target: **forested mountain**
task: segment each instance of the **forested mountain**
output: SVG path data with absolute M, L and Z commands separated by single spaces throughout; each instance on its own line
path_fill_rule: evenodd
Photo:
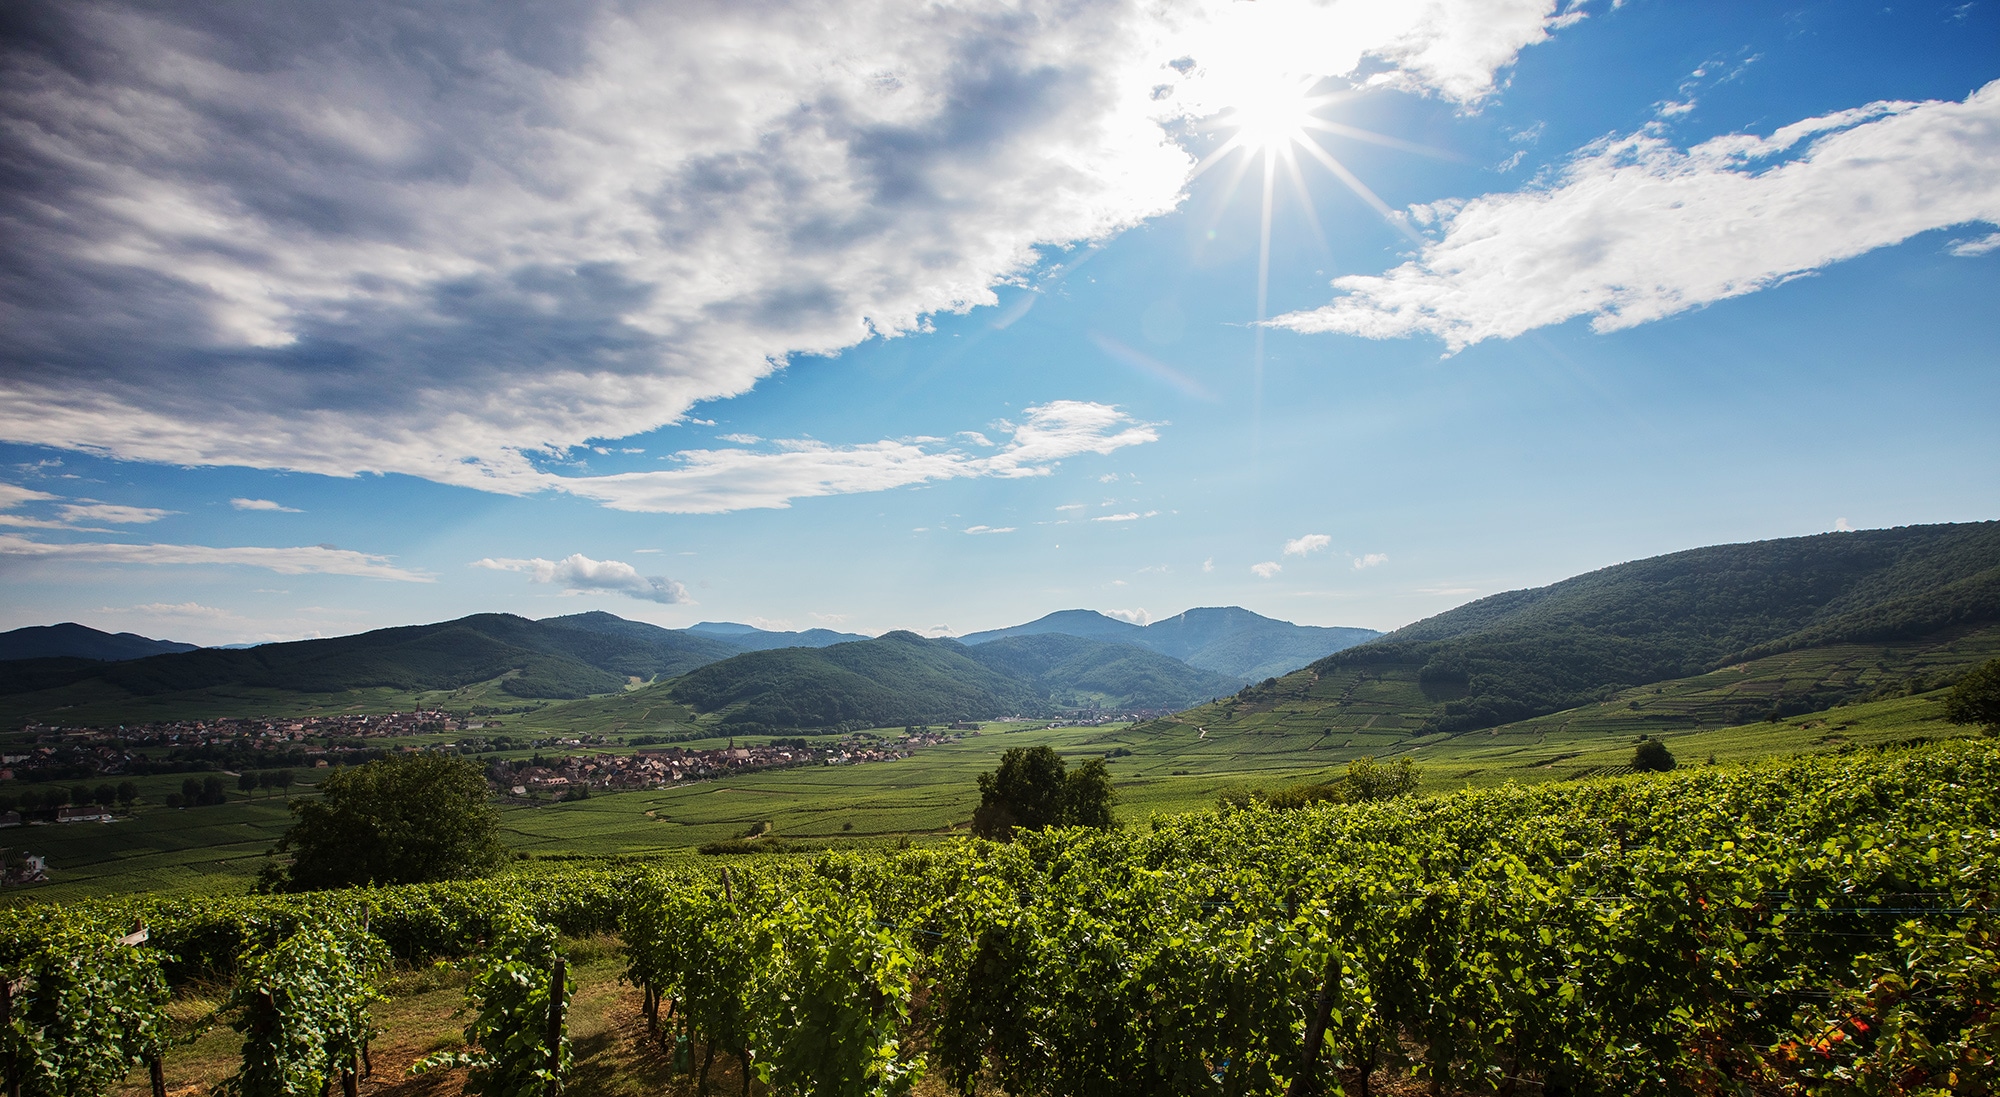
M 1415 666 L 1426 693 L 1439 701 L 1426 726 L 1443 732 L 1491 726 L 1592 702 L 1619 688 L 1695 675 L 1747 659 L 1826 644 L 1910 640 L 1952 629 L 2000 623 L 2000 521 L 1840 533 L 1696 549 L 1609 567 L 1548 586 L 1491 596 L 1405 627 L 1362 647 L 1334 654 L 1309 668 L 1318 675 L 1372 667 Z
M 669 698 L 702 713 L 725 712 L 724 725 L 750 730 L 884 726 L 983 718 L 1040 708 L 1041 700 L 1025 682 L 975 661 L 964 646 L 948 640 L 929 640 L 903 630 L 874 639 L 820 648 L 790 648 L 748 653 L 699 669 L 661 687 Z M 634 704 L 646 700 L 634 694 Z
M 262 645 L 246 650 L 204 649 L 111 664 L 44 660 L 0 663 L 0 695 L 83 685 L 98 685 L 107 696 L 143 696 L 220 686 L 258 687 L 312 693 L 371 687 L 446 689 L 507 676 L 502 688 L 516 696 L 570 698 L 622 689 L 630 677 L 671 676 L 736 653 L 736 649 L 714 640 L 603 615 L 589 627 L 576 627 L 560 618 L 538 622 L 507 614 L 481 614 L 442 623 L 385 629 L 344 637 Z
M 1191 666 L 1246 682 L 1289 672 L 1322 657 L 1380 636 L 1374 629 L 1306 626 L 1270 619 L 1238 607 L 1192 609 L 1142 627 L 1087 610 L 1063 610 L 1022 625 L 970 634 L 960 641 L 975 646 L 1014 636 L 1059 634 L 1144 647 L 1182 661 Z
M 669 698 L 703 713 L 723 713 L 725 726 L 754 729 L 888 726 L 987 718 L 1007 714 L 1047 714 L 1065 708 L 1176 708 L 1232 691 L 1239 683 L 1142 648 L 1063 635 L 1022 636 L 970 647 L 952 640 L 930 640 L 908 632 L 891 632 L 880 638 L 816 648 L 791 648 L 749 653 L 693 671 L 677 681 L 659 686 Z M 649 690 L 630 695 L 633 704 L 647 703 Z
M 1174 658 L 1144 648 L 1060 634 L 1009 637 L 968 648 L 972 660 L 1027 682 L 1050 703 L 1061 707 L 1121 709 L 1181 708 L 1233 692 L 1242 680 L 1200 669 Z
M 47 626 L 31 626 L 0 633 L 0 661 L 65 658 L 101 661 L 119 661 L 143 658 L 154 655 L 196 650 L 196 645 L 153 639 L 127 632 L 112 634 L 71 622 Z

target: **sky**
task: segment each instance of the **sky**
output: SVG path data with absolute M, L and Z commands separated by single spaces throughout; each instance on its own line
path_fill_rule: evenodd
M 1237 605 L 1295 623 L 1391 629 L 1485 595 L 1700 545 L 2000 515 L 2000 2 L 1667 3 L 1663 0 L 1043 0 L 940 2 L 171 3 L 23 0 L 0 23 L 0 629 L 65 621 L 209 645 L 297 639 L 495 611 L 538 618 L 597 609 L 674 628 L 719 619 L 770 627 L 961 634 L 1082 607 L 1145 623 L 1197 606 Z

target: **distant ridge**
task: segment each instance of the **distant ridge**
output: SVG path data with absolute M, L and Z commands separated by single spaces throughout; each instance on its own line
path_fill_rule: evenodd
M 1191 666 L 1247 682 L 1289 673 L 1314 661 L 1382 635 L 1379 631 L 1364 628 L 1303 626 L 1268 618 L 1239 607 L 1195 608 L 1141 627 L 1091 610 L 1062 610 L 1021 625 L 973 633 L 960 638 L 960 642 L 974 646 L 1011 636 L 1061 634 L 1096 640 L 1138 645 L 1182 661 Z
M 57 658 L 71 658 L 110 662 L 138 659 L 156 655 L 192 651 L 197 645 L 154 639 L 128 632 L 108 633 L 72 622 L 45 626 L 31 626 L 0 633 L 0 661 Z
M 1015 636 L 972 647 L 951 639 L 927 639 L 904 630 L 874 638 L 816 648 L 797 647 L 751 652 L 698 669 L 674 681 L 627 694 L 615 701 L 637 709 L 657 705 L 660 695 L 704 713 L 720 713 L 723 727 L 743 731 L 876 727 L 988 718 L 1011 714 L 1042 716 L 1069 710 L 1175 709 L 1232 691 L 1238 682 L 1141 647 L 1058 634 Z
M 757 651 L 791 647 L 825 647 L 835 644 L 871 639 L 865 635 L 818 628 L 800 631 L 772 631 L 734 622 L 701 622 L 682 630 L 690 634 L 712 638 L 731 644 L 744 651 Z

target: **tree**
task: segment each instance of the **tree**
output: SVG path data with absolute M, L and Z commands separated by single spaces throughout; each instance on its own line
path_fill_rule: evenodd
M 1345 786 L 1343 799 L 1349 802 L 1357 802 L 1392 799 L 1416 791 L 1420 777 L 1413 763 L 1408 757 L 1398 758 L 1394 764 L 1380 764 L 1371 756 L 1365 756 L 1349 762 L 1344 782 Z
M 238 775 L 237 786 L 239 790 L 247 795 L 255 791 L 258 786 L 258 779 L 255 773 L 246 771 Z
M 477 766 L 455 756 L 427 752 L 389 757 L 331 774 L 320 784 L 321 796 L 291 806 L 297 819 L 272 852 L 292 855 L 290 868 L 267 870 L 266 885 L 282 890 L 301 891 L 367 884 L 405 884 L 476 876 L 496 869 L 505 857 L 498 836 L 498 815 L 487 801 L 487 785 Z
M 995 771 L 978 776 L 981 803 L 972 820 L 972 832 L 983 837 L 1006 839 L 1015 828 L 1039 830 L 1052 826 L 1088 826 L 1110 828 L 1113 824 L 1110 806 L 1115 795 L 1108 770 L 1101 759 L 1092 759 L 1071 773 L 1058 753 L 1048 746 L 1007 749 Z
M 1641 741 L 1635 749 L 1631 763 L 1633 769 L 1640 772 L 1668 772 L 1676 767 L 1676 759 L 1662 740 L 1647 738 Z
M 294 780 L 293 772 L 289 769 L 281 769 L 274 772 L 274 784 L 288 797 L 288 791 Z
M 1954 723 L 1979 725 L 1990 735 L 2000 731 L 2000 657 L 1981 665 L 1963 676 L 1945 698 L 1947 718 Z
M 92 793 L 92 801 L 100 807 L 109 808 L 116 802 L 117 794 L 115 787 L 107 783 L 98 786 Z
M 226 784 L 220 776 L 209 776 L 203 779 L 199 802 L 203 804 L 212 805 L 225 803 L 227 799 L 226 794 Z
M 139 794 L 138 787 L 135 782 L 128 780 L 119 784 L 117 788 L 117 798 L 120 804 L 129 809 L 138 798 Z

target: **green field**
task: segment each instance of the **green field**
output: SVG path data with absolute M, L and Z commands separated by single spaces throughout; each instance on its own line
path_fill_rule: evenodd
M 1666 741 L 1684 767 L 1968 735 L 1970 731 L 1944 721 L 1938 692 L 1849 705 L 1777 721 L 1701 730 L 1664 728 L 1619 715 L 1633 711 L 1621 700 L 1489 731 L 1409 739 L 1379 725 L 1350 731 L 1280 714 L 1202 728 L 1191 722 L 1088 728 L 993 724 L 958 743 L 928 747 L 897 761 L 765 771 L 671 788 L 599 794 L 574 803 L 502 807 L 503 839 L 522 854 L 653 855 L 684 852 L 766 822 L 778 837 L 812 848 L 932 840 L 966 823 L 978 801 L 975 780 L 1009 747 L 1048 745 L 1075 759 L 1128 750 L 1108 762 L 1119 794 L 1118 815 L 1128 826 L 1158 815 L 1205 809 L 1224 791 L 1329 778 L 1359 756 L 1411 757 L 1429 789 L 1566 780 L 1624 772 L 1641 726 Z M 110 824 L 38 825 L 5 832 L 4 844 L 48 857 L 53 882 L 10 893 L 12 901 L 39 901 L 138 891 L 190 893 L 245 891 L 290 818 L 284 798 L 233 794 L 226 805 L 180 809 L 157 806 L 180 776 L 141 778 L 142 800 L 132 817 Z M 1349 711 L 1366 705 L 1390 707 L 1400 686 L 1386 681 L 1355 692 Z M 1674 682 L 1650 697 L 1675 698 Z M 1721 671 L 1730 689 L 1746 680 Z M 313 795 L 304 783 L 291 796 Z

